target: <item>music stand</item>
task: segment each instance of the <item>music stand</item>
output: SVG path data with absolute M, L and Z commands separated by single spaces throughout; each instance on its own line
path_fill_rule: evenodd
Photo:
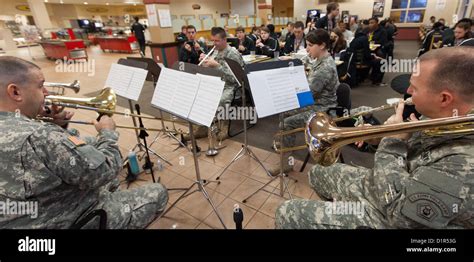
M 178 198 L 167 210 L 158 216 L 158 219 L 162 217 L 166 214 L 180 201 L 190 195 L 196 192 L 201 192 L 205 198 L 211 206 L 214 212 L 225 229 L 227 228 L 224 222 L 217 209 L 205 188 L 206 185 L 210 183 L 215 183 L 220 184 L 220 182 L 218 181 L 202 179 L 200 173 L 198 157 L 197 145 L 193 129 L 193 124 L 199 124 L 190 119 L 185 119 L 189 124 L 189 129 L 192 146 L 192 151 L 194 163 L 195 167 L 196 179 L 188 188 L 181 190 L 185 190 Z M 194 74 L 198 74 L 196 73 L 207 75 L 221 77 L 221 73 L 215 69 L 200 67 L 192 64 L 180 62 L 178 67 L 179 71 Z M 157 106 L 156 107 L 168 113 L 173 114 L 165 109 Z M 196 184 L 197 189 L 191 191 Z
M 127 59 L 135 61 L 145 62 L 148 66 L 147 66 L 149 73 L 147 76 L 147 81 L 152 81 L 155 87 L 161 71 L 161 68 L 154 60 L 150 58 L 138 57 L 127 57 Z M 181 140 L 177 138 L 175 134 L 169 130 L 167 128 L 164 123 L 164 120 L 163 113 L 160 109 L 159 112 L 163 129 L 163 131 L 159 132 L 158 133 L 150 144 L 149 147 L 150 147 L 154 146 L 152 145 L 157 142 L 162 133 L 169 138 L 171 138 L 178 142 L 179 147 L 185 147 L 187 150 L 191 152 L 191 151 Z M 173 127 L 175 127 L 174 122 L 173 123 Z
M 272 178 L 263 188 L 275 180 L 279 176 L 272 176 L 262 163 L 249 147 L 248 144 L 247 119 L 243 119 L 243 123 L 244 127 L 243 129 L 244 135 L 244 143 L 241 149 L 219 175 L 215 180 L 220 180 L 220 179 L 227 169 L 233 164 L 246 155 L 257 162 L 265 171 L 270 178 Z M 245 87 L 248 82 L 247 76 L 245 72 L 239 64 L 231 59 L 225 58 L 227 64 L 231 70 L 237 82 L 242 89 L 242 106 L 244 107 L 246 106 L 246 102 Z M 255 194 L 255 193 L 244 199 L 244 203 L 249 198 Z M 282 184 L 284 183 L 288 189 L 287 182 L 282 180 Z
M 144 143 L 141 142 L 140 133 L 138 130 L 139 126 L 138 122 L 136 118 L 137 117 L 130 117 L 132 118 L 133 126 L 137 128 L 138 129 L 134 129 L 136 135 L 137 143 L 131 150 L 134 151 L 138 148 L 138 152 L 142 152 L 144 153 L 142 157 L 140 157 L 141 160 L 146 153 L 144 149 L 145 147 Z M 147 70 L 148 64 L 140 61 L 130 60 L 129 60 L 121 58 L 120 60 L 119 58 L 118 64 L 127 66 L 134 67 L 146 70 Z M 172 163 L 162 156 L 153 150 L 151 148 L 151 143 L 150 146 L 146 146 L 148 147 L 148 151 L 165 162 L 171 166 L 172 166 Z M 131 99 L 126 99 L 128 100 L 129 108 L 131 114 L 135 114 L 135 111 L 133 103 Z M 125 163 L 126 159 L 124 159 Z

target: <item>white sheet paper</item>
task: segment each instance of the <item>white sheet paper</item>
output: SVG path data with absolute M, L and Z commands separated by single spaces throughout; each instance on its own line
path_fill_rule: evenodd
M 140 95 L 145 81 L 148 73 L 148 71 L 143 69 L 137 68 L 116 64 L 112 64 L 106 83 L 106 87 L 111 87 L 117 95 L 134 101 L 138 101 Z
M 253 98 L 255 103 L 258 116 L 261 118 L 299 108 L 298 94 L 300 93 L 309 92 L 310 90 L 305 74 L 303 66 L 296 66 L 292 69 L 288 68 L 282 68 L 260 71 L 251 72 L 248 76 L 250 86 Z
M 151 4 L 147 4 L 146 7 L 147 14 L 148 20 L 150 26 L 159 26 L 158 21 L 158 15 L 156 11 L 155 5 Z
M 200 86 L 196 96 L 195 101 L 190 114 L 189 119 L 206 126 L 210 126 L 215 115 L 224 87 L 225 83 L 218 77 L 197 74 L 200 79 Z
M 170 10 L 168 9 L 158 9 L 158 10 L 160 25 L 162 28 L 165 27 L 172 27 L 172 24 Z
M 175 115 L 209 127 L 213 121 L 224 87 L 225 83 L 218 77 L 191 74 L 166 68 L 163 68 L 160 74 L 151 103 L 153 105 L 163 109 Z

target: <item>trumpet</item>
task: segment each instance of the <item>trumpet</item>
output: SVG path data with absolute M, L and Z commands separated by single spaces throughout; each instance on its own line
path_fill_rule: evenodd
M 157 120 L 161 120 L 169 122 L 187 124 L 184 122 L 182 122 L 154 117 L 135 114 L 131 114 L 126 112 L 119 112 L 115 110 L 117 102 L 117 99 L 115 93 L 111 88 L 107 87 L 102 90 L 96 97 L 86 98 L 79 98 L 59 96 L 51 96 L 49 95 L 45 97 L 45 105 L 54 105 L 62 107 L 66 107 L 71 108 L 89 110 L 94 111 L 100 114 L 104 114 L 110 116 L 115 115 L 123 115 L 127 117 L 135 117 L 145 119 Z M 78 121 L 69 121 L 70 123 L 87 124 L 92 124 L 92 122 Z M 120 128 L 139 129 L 143 129 L 138 127 L 130 127 L 120 126 Z M 165 131 L 160 129 L 145 129 L 151 131 Z M 41 117 L 36 119 L 48 121 L 52 119 L 45 118 L 41 119 Z
M 204 62 L 206 60 L 212 55 L 214 51 L 216 46 L 214 46 L 209 52 L 198 65 L 199 66 L 201 66 Z
M 44 87 L 51 88 L 54 90 L 56 89 L 58 91 L 49 91 L 47 92 L 51 95 L 59 95 L 61 96 L 65 94 L 65 89 L 72 89 L 75 93 L 79 93 L 80 89 L 80 82 L 77 80 L 75 80 L 71 83 L 63 83 L 47 82 L 43 83 Z
M 292 130 L 278 132 L 274 137 L 273 146 L 274 150 L 278 153 L 284 153 L 302 150 L 306 150 L 308 146 L 304 145 L 285 148 L 279 148 L 276 142 L 277 138 L 284 136 L 298 133 L 302 132 L 306 132 L 306 126 L 301 128 L 297 128 Z M 368 110 L 345 116 L 334 118 L 330 120 L 335 123 L 336 123 L 355 118 L 362 116 L 370 115 L 376 112 L 384 111 L 389 109 L 393 109 L 398 106 L 398 102 L 396 103 L 389 103 L 385 105 Z M 413 105 L 412 99 L 409 98 L 403 102 L 407 105 Z

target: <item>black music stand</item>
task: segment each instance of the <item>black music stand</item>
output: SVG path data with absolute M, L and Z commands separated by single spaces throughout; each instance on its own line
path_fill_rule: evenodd
M 197 145 L 193 130 L 193 124 L 198 124 L 193 121 L 189 119 L 185 119 L 189 124 L 189 130 L 191 139 L 192 147 L 192 152 L 194 161 L 196 176 L 196 180 L 187 188 L 182 190 L 185 190 L 178 198 L 167 210 L 158 216 L 158 219 L 162 217 L 166 214 L 180 201 L 190 195 L 196 192 L 201 192 L 210 205 L 225 229 L 227 228 L 222 218 L 219 214 L 216 207 L 213 202 L 205 188 L 206 185 L 210 183 L 215 183 L 220 184 L 220 181 L 207 180 L 201 178 L 199 166 Z M 181 71 L 193 74 L 203 74 L 213 76 L 221 77 L 221 73 L 215 69 L 200 67 L 196 65 L 182 62 L 178 63 L 177 68 Z M 171 114 L 172 113 L 164 108 L 158 108 Z M 197 189 L 191 191 L 196 184 Z
M 264 63 L 260 63 L 250 64 L 246 66 L 246 73 L 242 72 L 234 72 L 234 74 L 239 75 L 245 78 L 248 84 L 247 72 L 248 73 L 255 71 L 260 71 L 273 69 L 294 66 L 298 66 L 302 65 L 301 60 L 294 59 L 296 60 L 275 61 Z M 270 174 L 262 164 L 261 164 L 263 168 L 267 171 L 267 175 L 271 178 L 267 183 L 262 186 L 243 200 L 243 203 L 246 203 L 248 199 L 249 199 L 260 191 L 263 190 L 268 192 L 272 194 L 276 194 L 272 191 L 267 191 L 265 188 L 272 183 L 275 179 L 280 178 L 280 196 L 284 196 L 285 190 L 288 194 L 290 199 L 294 199 L 289 189 L 288 181 L 284 178 L 288 178 L 288 175 L 283 172 L 283 153 L 280 153 L 280 160 L 281 170 L 280 174 L 274 176 Z M 284 121 L 284 113 L 280 113 L 279 115 L 281 126 L 283 125 Z M 231 68 L 232 70 L 237 69 L 235 70 L 240 71 L 236 68 Z M 282 137 L 280 141 L 282 145 Z M 244 130 L 246 132 L 245 127 Z M 297 182 L 297 180 L 294 181 Z

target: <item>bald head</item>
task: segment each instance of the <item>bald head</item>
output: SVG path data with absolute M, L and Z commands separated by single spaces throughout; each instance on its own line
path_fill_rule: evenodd
M 474 71 L 474 47 L 463 47 L 459 46 L 432 50 L 420 57 L 420 63 L 429 63 L 432 69 L 429 78 L 429 83 L 433 91 L 440 91 L 444 89 L 450 90 L 458 95 L 467 103 L 474 103 L 474 81 L 472 81 L 472 74 Z

